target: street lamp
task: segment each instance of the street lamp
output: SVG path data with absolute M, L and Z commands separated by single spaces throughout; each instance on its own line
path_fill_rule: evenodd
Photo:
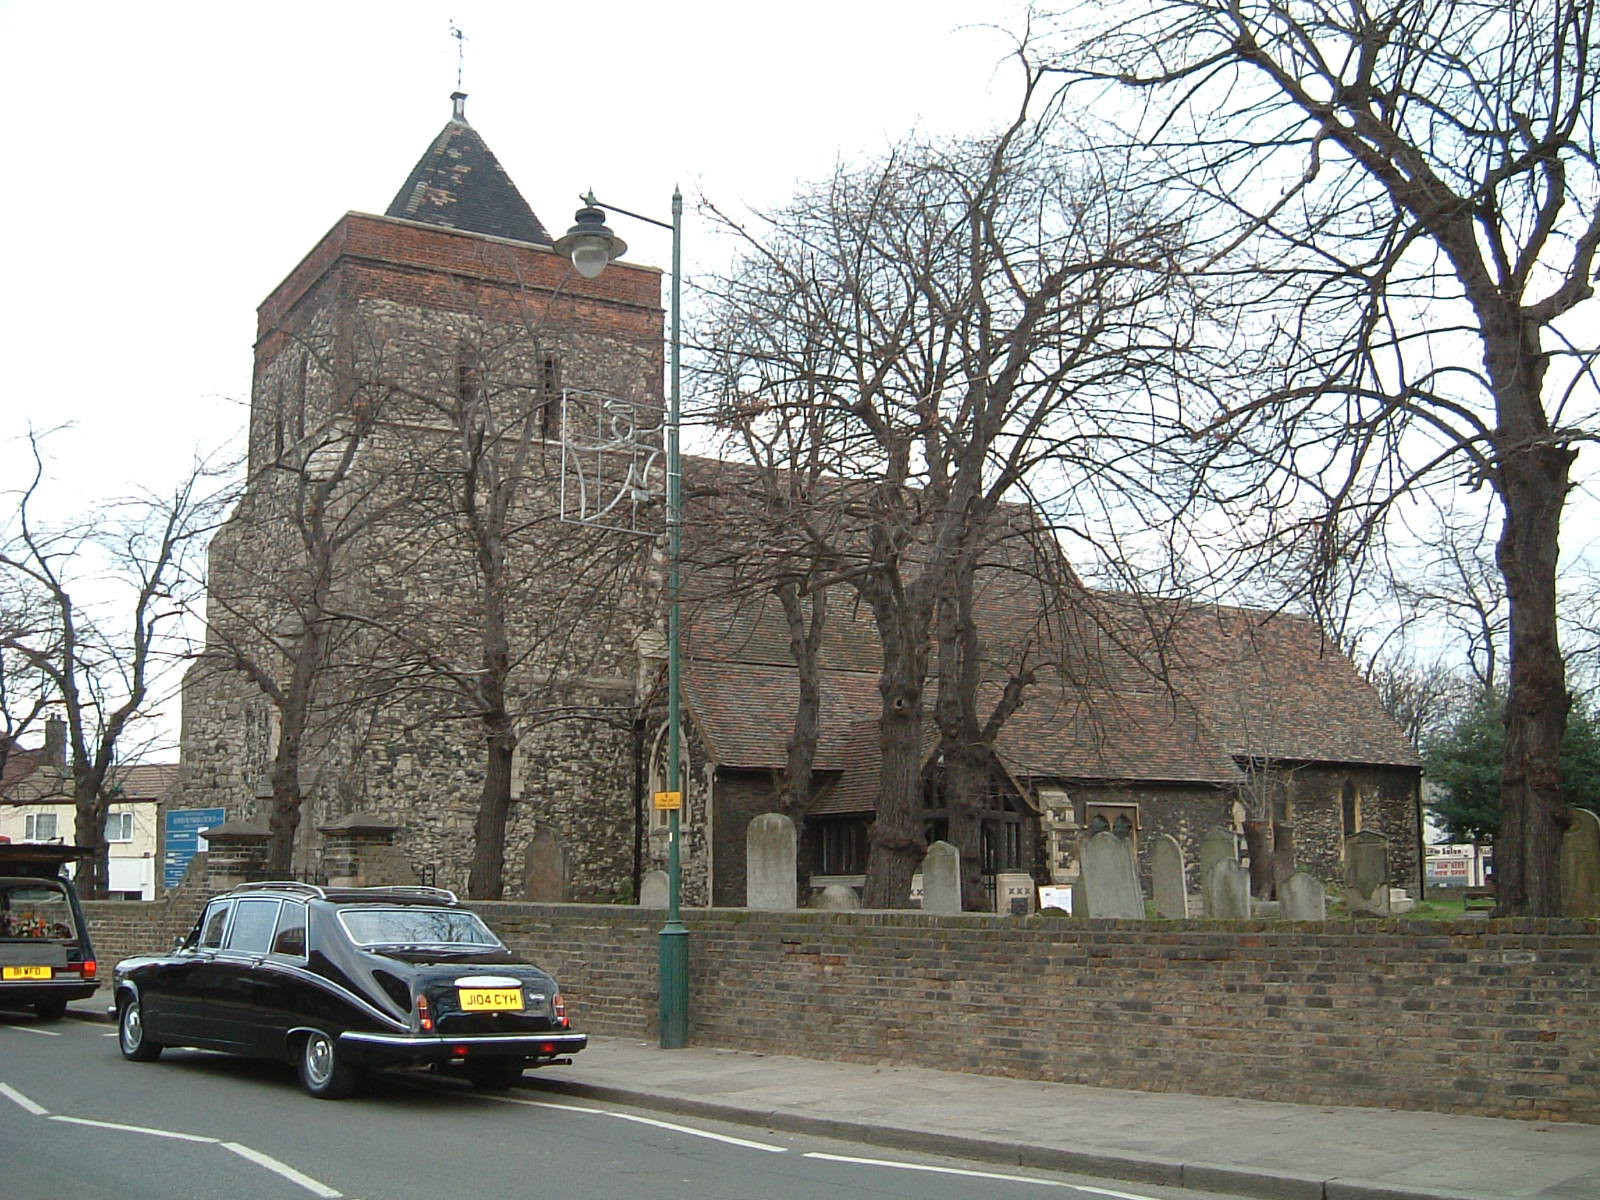
M 611 210 L 672 232 L 669 400 L 666 428 L 667 441 L 668 621 L 668 790 L 680 807 L 683 796 L 679 738 L 681 699 L 680 608 L 682 485 L 680 446 L 681 308 L 681 255 L 682 193 L 676 187 L 671 200 L 671 224 L 612 205 Z M 668 914 L 659 936 L 659 992 L 660 1046 L 666 1050 L 686 1045 L 688 1009 L 688 932 L 681 920 L 680 808 L 669 806 Z M 556 252 L 569 257 L 578 273 L 588 279 L 597 278 L 611 261 L 626 251 L 626 244 L 605 225 L 605 210 L 590 191 L 567 234 L 553 245 Z

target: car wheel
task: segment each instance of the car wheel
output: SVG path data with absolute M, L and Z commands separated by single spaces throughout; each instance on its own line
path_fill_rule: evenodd
M 337 1099 L 349 1095 L 359 1081 L 359 1075 L 352 1067 L 340 1060 L 335 1040 L 320 1031 L 313 1031 L 301 1039 L 298 1060 L 298 1069 L 301 1082 L 308 1094 L 318 1099 Z
M 118 1035 L 119 1047 L 123 1056 L 130 1061 L 145 1062 L 156 1060 L 164 1048 L 163 1044 L 150 1040 L 146 1035 L 142 1017 L 142 1008 L 139 998 L 130 995 L 119 1007 Z
M 505 1090 L 513 1086 L 522 1076 L 525 1065 L 521 1059 L 497 1059 L 483 1061 L 468 1065 L 465 1069 L 466 1076 L 473 1085 L 484 1090 Z
M 40 1018 L 50 1020 L 60 1019 L 65 1015 L 67 1008 L 67 1000 L 59 998 L 51 998 L 33 1002 L 33 1009 Z

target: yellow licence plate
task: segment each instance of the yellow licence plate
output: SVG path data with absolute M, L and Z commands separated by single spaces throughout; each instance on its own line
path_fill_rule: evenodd
M 518 988 L 460 988 L 459 993 L 460 1008 L 464 1011 L 520 1011 L 524 1008 L 522 991 Z
M 8 966 L 0 970 L 0 978 L 7 980 L 50 980 L 53 974 L 51 966 Z

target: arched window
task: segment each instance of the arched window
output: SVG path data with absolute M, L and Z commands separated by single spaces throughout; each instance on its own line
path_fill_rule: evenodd
M 668 790 L 669 769 L 666 736 L 667 728 L 664 723 L 657 732 L 650 753 L 649 787 L 645 802 L 651 812 L 650 820 L 652 828 L 666 830 L 670 823 L 670 811 L 654 807 L 654 793 Z M 680 824 L 687 824 L 690 818 L 691 789 L 687 746 L 680 735 L 679 748 L 679 768 L 680 788 L 683 793 L 682 806 L 679 812 Z

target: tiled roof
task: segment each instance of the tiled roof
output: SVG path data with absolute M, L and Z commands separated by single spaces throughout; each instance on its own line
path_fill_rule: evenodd
M 1170 635 L 1166 640 L 1165 665 L 1174 689 L 1202 713 L 1221 744 L 1234 756 L 1288 760 L 1419 766 L 1421 757 L 1384 710 L 1375 691 L 1311 619 L 1295 614 L 1222 606 L 1170 603 L 1146 609 L 1159 613 Z M 1128 607 L 1129 598 L 1106 597 Z
M 977 577 L 974 604 L 987 662 L 985 703 L 991 703 L 1018 656 L 1025 653 L 1038 678 L 997 739 L 996 753 L 1018 778 L 1229 785 L 1239 779 L 1238 760 L 1248 757 L 1415 767 L 1419 758 L 1355 670 L 1306 618 L 1247 609 L 1158 601 L 1084 588 L 1026 508 L 1002 509 L 1002 536 L 991 543 Z M 786 553 L 790 570 L 807 570 L 810 544 L 829 546 L 827 569 L 846 575 L 861 551 L 844 529 L 808 530 L 768 496 L 795 485 L 793 477 L 713 460 L 686 458 L 684 682 L 700 727 L 719 765 L 757 770 L 782 768 L 798 692 L 785 616 L 762 571 Z M 850 586 L 831 588 L 821 651 L 823 706 L 816 769 L 828 778 L 811 809 L 816 814 L 872 811 L 877 786 L 880 644 L 871 614 Z M 864 491 L 824 480 L 811 487 L 832 490 L 824 504 L 800 504 L 801 521 L 818 522 L 869 502 Z M 938 655 L 932 654 L 926 703 L 931 718 Z M 930 721 L 924 748 L 936 743 Z
M 1234 757 L 1417 766 L 1418 755 L 1383 711 L 1374 692 L 1307 618 L 1206 605 L 1161 606 L 1154 617 L 1135 619 L 1132 597 L 1082 591 L 1084 615 L 1001 732 L 996 748 L 1001 760 L 1016 777 L 1092 781 L 1137 781 L 1228 785 L 1239 777 Z M 745 604 L 704 601 L 687 612 L 685 690 L 715 759 L 722 766 L 767 770 L 782 768 L 798 691 L 781 611 L 770 597 Z M 823 648 L 822 709 L 816 770 L 834 776 L 811 808 L 816 815 L 872 811 L 879 769 L 877 644 L 870 617 L 840 595 L 831 610 Z M 988 615 L 991 630 L 1029 617 L 1012 610 L 1022 596 L 994 589 Z M 998 685 L 988 685 L 983 700 L 992 704 Z M 935 743 L 930 717 L 925 750 Z M 936 690 L 930 687 L 926 700 L 930 715 Z
M 120 796 L 112 802 L 147 802 L 162 800 L 176 785 L 179 767 L 175 764 L 131 764 L 114 767 L 109 778 L 111 785 L 121 788 Z M 39 768 L 19 778 L 9 779 L 0 791 L 0 803 L 19 805 L 68 803 L 72 800 L 71 780 L 63 771 L 53 768 Z
M 466 122 L 463 109 L 464 96 L 457 94 L 455 114 L 416 164 L 384 215 L 548 246 L 553 241 L 481 136 Z

